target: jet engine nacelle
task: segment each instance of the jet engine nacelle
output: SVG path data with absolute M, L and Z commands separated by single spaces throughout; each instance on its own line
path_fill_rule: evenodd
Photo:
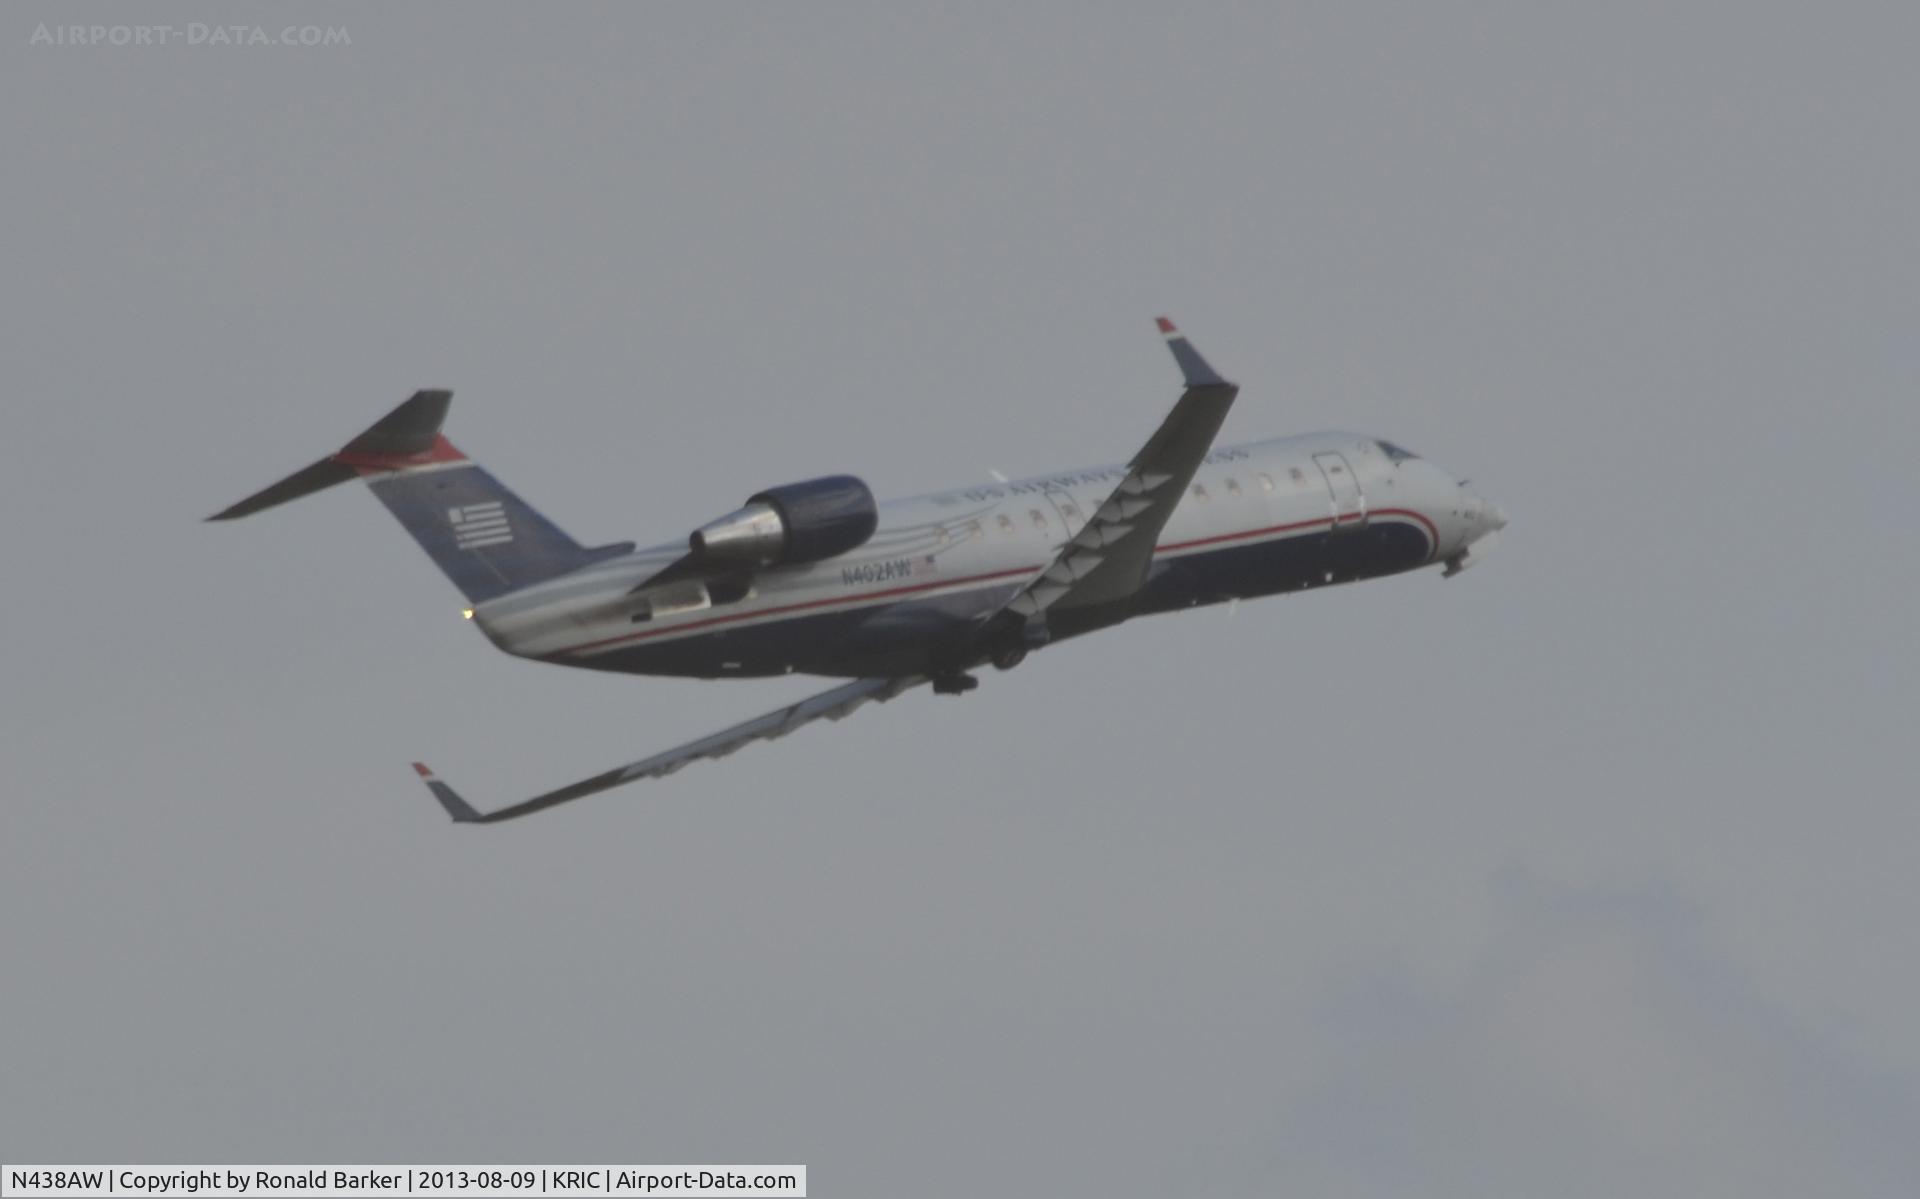
M 830 476 L 768 489 L 751 496 L 744 507 L 693 532 L 688 541 L 693 552 L 706 559 L 757 564 L 785 564 L 817 561 L 850 551 L 868 541 L 877 526 L 877 506 L 868 486 L 853 476 Z

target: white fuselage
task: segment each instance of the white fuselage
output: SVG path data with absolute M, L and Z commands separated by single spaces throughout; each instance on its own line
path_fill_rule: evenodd
M 916 646 L 990 615 L 1048 564 L 1124 476 L 1125 467 L 1110 466 L 950 490 L 883 503 L 875 535 L 857 549 L 829 560 L 760 570 L 734 595 L 693 580 L 637 593 L 633 590 L 687 551 L 681 543 L 640 550 L 478 605 L 473 618 L 499 647 L 513 654 L 591 668 L 714 677 L 790 672 L 858 674 L 913 665 Z M 1391 573 L 1463 557 L 1474 542 L 1505 523 L 1504 515 L 1434 464 L 1357 433 L 1320 433 L 1219 448 L 1209 454 L 1157 542 L 1153 569 L 1137 610 L 1147 612 Z

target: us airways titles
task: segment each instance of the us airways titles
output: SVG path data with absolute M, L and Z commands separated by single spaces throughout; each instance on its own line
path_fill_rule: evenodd
M 1032 495 L 1067 489 L 1077 486 L 1116 483 L 1127 475 L 1127 467 L 1115 467 L 1103 470 L 1053 476 L 947 493 L 934 497 L 935 504 L 948 505 L 963 502 L 987 502 L 1018 495 Z M 1252 456 L 1246 451 L 1235 446 L 1210 452 L 1203 460 L 1207 465 L 1245 460 Z

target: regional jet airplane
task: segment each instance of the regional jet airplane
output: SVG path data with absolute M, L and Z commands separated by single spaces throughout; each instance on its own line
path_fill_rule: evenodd
M 1237 393 L 1164 317 L 1158 324 L 1183 375 L 1186 389 L 1160 427 L 1129 462 L 878 503 L 858 477 L 832 476 L 767 488 L 679 542 L 638 550 L 632 542 L 582 547 L 441 435 L 451 392 L 421 390 L 340 450 L 208 519 L 243 517 L 357 477 L 365 482 L 468 599 L 467 615 L 497 647 L 513 655 L 595 670 L 708 678 L 756 677 L 800 672 L 853 681 L 706 737 L 509 806 L 481 813 L 421 763 L 414 767 L 453 821 L 485 824 L 515 818 L 788 733 L 819 718 L 841 719 L 869 701 L 885 701 L 923 684 L 944 695 L 972 691 L 980 664 L 1009 670 L 1038 648 L 1139 616 L 1396 574 L 1438 563 L 1450 577 L 1486 556 L 1507 517 L 1444 470 L 1389 441 L 1336 431 L 1216 448 L 1212 445 Z

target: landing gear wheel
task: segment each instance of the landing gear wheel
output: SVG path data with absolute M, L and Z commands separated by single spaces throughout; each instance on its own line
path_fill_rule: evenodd
M 991 658 L 991 662 L 998 669 L 1004 671 L 1010 670 L 1019 665 L 1027 657 L 1028 650 L 1022 646 L 998 650 Z

